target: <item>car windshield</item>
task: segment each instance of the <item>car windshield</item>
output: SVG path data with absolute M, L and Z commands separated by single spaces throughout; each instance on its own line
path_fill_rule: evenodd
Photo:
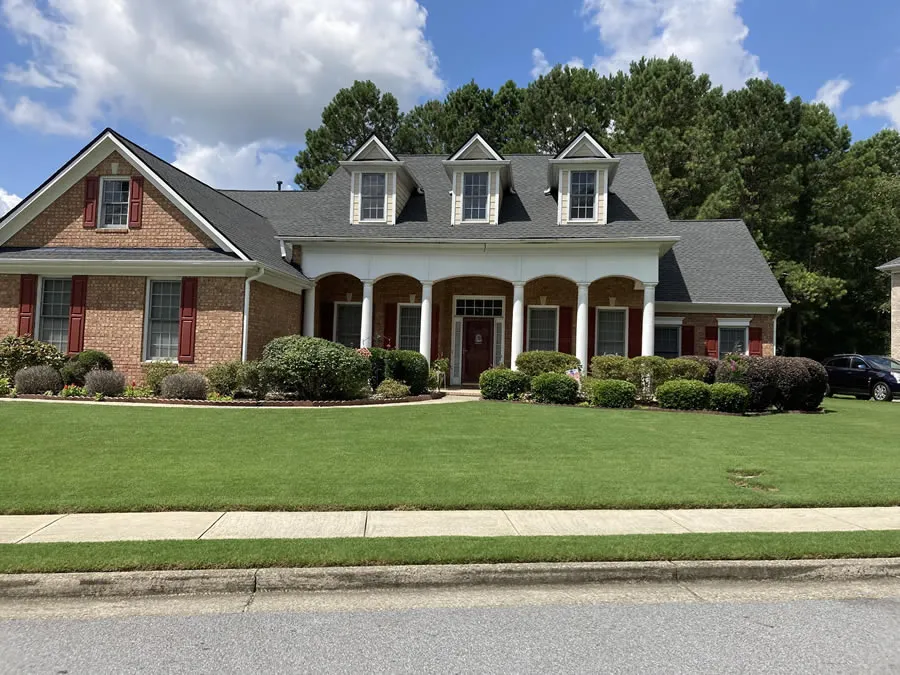
M 868 356 L 864 357 L 877 369 L 886 370 L 900 370 L 900 361 L 884 356 Z

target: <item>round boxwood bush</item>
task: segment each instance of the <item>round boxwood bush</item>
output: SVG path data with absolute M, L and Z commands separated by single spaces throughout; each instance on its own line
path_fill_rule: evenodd
M 189 372 L 180 372 L 168 376 L 163 379 L 160 386 L 160 393 L 163 398 L 168 399 L 191 400 L 206 400 L 208 396 L 208 383 L 205 377 L 197 373 Z
M 21 369 L 34 366 L 47 365 L 58 371 L 66 363 L 66 357 L 55 346 L 35 340 L 30 336 L 9 336 L 0 340 L 0 376 L 12 380 Z
M 221 396 L 235 396 L 241 387 L 242 362 L 238 360 L 234 360 L 214 365 L 206 370 L 204 374 L 212 391 Z
M 303 400 L 345 400 L 363 397 L 367 391 L 370 372 L 370 360 L 353 349 L 324 339 L 294 335 L 277 338 L 265 346 L 260 364 L 260 369 L 264 381 L 269 389 Z
M 393 379 L 387 378 L 382 381 L 377 388 L 375 393 L 382 398 L 387 399 L 400 399 L 410 396 L 410 387 L 403 383 Z
M 399 381 L 409 386 L 412 395 L 418 395 L 427 391 L 430 368 L 427 360 L 420 352 L 409 350 L 389 350 L 384 354 L 385 377 Z
M 83 387 L 86 382 L 86 375 L 93 370 L 97 370 L 112 371 L 114 366 L 111 358 L 106 354 L 97 350 L 86 350 L 73 356 L 69 360 L 60 371 L 64 384 L 68 385 L 72 384 Z
M 498 367 L 484 371 L 479 378 L 479 386 L 483 398 L 490 400 L 506 400 L 510 398 L 519 398 L 529 390 L 531 378 L 522 372 L 503 367 Z
M 688 355 L 679 358 L 692 361 L 702 364 L 706 370 L 703 380 L 708 384 L 713 384 L 715 381 L 716 372 L 719 364 L 719 359 L 713 357 Z
M 809 375 L 809 382 L 807 394 L 803 409 L 809 411 L 817 410 L 820 407 L 826 392 L 828 384 L 828 374 L 824 366 L 815 360 L 803 357 L 797 357 L 796 360 L 806 367 Z
M 110 370 L 90 370 L 85 377 L 85 388 L 88 395 L 95 396 L 99 394 L 106 397 L 121 397 L 125 389 L 126 382 L 124 373 Z
M 640 400 L 649 400 L 653 398 L 659 386 L 672 378 L 672 371 L 668 359 L 656 356 L 642 356 L 631 359 L 633 371 L 630 381 L 636 386 Z
M 716 372 L 716 382 L 728 382 L 738 384 L 744 387 L 749 393 L 748 409 L 755 411 L 765 411 L 774 404 L 778 394 L 777 385 L 778 363 L 776 357 L 751 357 L 729 354 L 724 357 L 720 362 Z
M 163 379 L 170 375 L 183 372 L 187 372 L 185 368 L 175 363 L 167 361 L 155 361 L 144 366 L 143 370 L 144 376 L 145 386 L 152 391 L 154 395 L 158 396 L 161 392 L 161 384 Z
M 660 407 L 669 409 L 684 410 L 702 410 L 708 407 L 710 396 L 710 386 L 699 380 L 676 379 L 665 382 L 656 389 L 656 397 Z
M 715 383 L 710 386 L 710 393 L 708 406 L 710 410 L 726 413 L 744 413 L 747 409 L 749 401 L 749 394 L 746 388 L 740 385 L 732 383 Z
M 551 372 L 546 372 L 533 377 L 531 381 L 531 390 L 533 400 L 540 403 L 559 404 L 575 404 L 578 398 L 579 386 L 577 381 L 566 374 Z
M 17 394 L 43 394 L 50 392 L 55 395 L 63 389 L 63 381 L 58 371 L 50 365 L 38 365 L 20 369 L 15 376 L 15 386 Z
M 590 379 L 584 383 L 584 393 L 590 406 L 606 408 L 630 408 L 634 407 L 637 395 L 637 388 L 630 382 L 617 379 L 608 379 L 604 380 Z
M 598 380 L 617 380 L 632 381 L 634 373 L 634 368 L 631 360 L 624 356 L 612 355 L 602 355 L 591 358 L 591 375 Z
M 695 360 L 686 358 L 676 358 L 669 361 L 673 379 L 706 381 L 708 374 L 708 369 L 706 365 Z
M 528 351 L 520 353 L 516 360 L 517 370 L 531 377 L 546 373 L 565 373 L 569 370 L 581 368 L 580 360 L 573 355 L 555 351 Z

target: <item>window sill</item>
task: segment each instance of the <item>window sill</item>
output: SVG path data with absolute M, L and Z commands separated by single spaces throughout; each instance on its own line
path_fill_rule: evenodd
M 109 232 L 118 233 L 127 232 L 131 229 L 126 226 L 101 226 L 99 225 L 94 228 L 98 232 Z
M 161 359 L 143 360 L 140 365 L 149 365 L 159 363 L 165 363 L 178 364 L 177 358 L 173 359 Z

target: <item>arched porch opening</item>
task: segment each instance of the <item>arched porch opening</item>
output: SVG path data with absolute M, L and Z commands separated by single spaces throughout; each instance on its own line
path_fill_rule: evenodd
M 576 283 L 564 277 L 548 275 L 531 279 L 524 285 L 524 302 L 523 351 L 557 351 L 575 355 L 575 336 L 578 287 Z
M 332 273 L 320 277 L 316 280 L 314 310 L 313 314 L 314 324 L 313 332 L 315 336 L 341 343 L 351 347 L 360 347 L 363 294 L 363 282 L 355 276 L 344 273 Z

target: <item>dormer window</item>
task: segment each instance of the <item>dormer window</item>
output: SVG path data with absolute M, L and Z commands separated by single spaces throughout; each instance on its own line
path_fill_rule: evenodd
M 482 221 L 487 219 L 487 210 L 489 190 L 489 172 L 470 173 L 466 172 L 464 176 L 463 185 L 463 221 Z
M 366 221 L 384 221 L 386 205 L 386 177 L 384 173 L 363 173 L 361 179 L 361 220 Z
M 593 221 L 595 217 L 597 196 L 597 171 L 572 171 L 570 175 L 570 207 L 569 220 L 584 220 Z

